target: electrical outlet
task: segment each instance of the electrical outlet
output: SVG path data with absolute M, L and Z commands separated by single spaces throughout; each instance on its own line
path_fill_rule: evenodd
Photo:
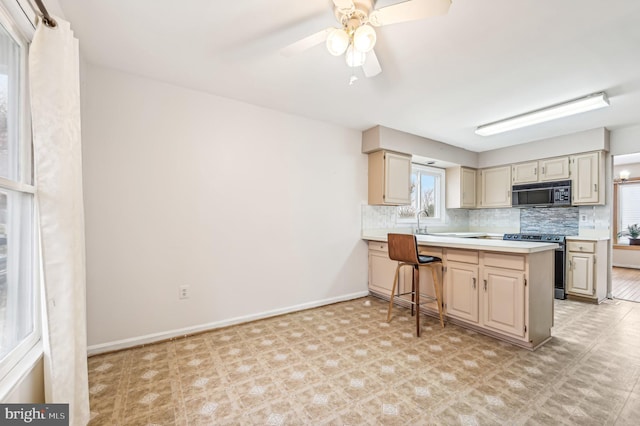
M 183 285 L 179 287 L 179 299 L 188 299 L 190 295 L 190 286 L 186 285 Z

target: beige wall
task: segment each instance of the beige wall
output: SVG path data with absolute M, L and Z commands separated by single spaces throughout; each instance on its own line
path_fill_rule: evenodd
M 360 239 L 361 206 L 367 199 L 367 156 L 361 153 L 361 132 L 286 114 L 90 65 L 85 68 L 83 107 L 83 168 L 86 220 L 88 342 L 92 350 L 106 350 L 232 322 L 367 294 L 367 244 Z M 190 299 L 179 300 L 178 294 L 180 285 L 190 285 Z
M 619 176 L 620 171 L 625 170 L 629 171 L 630 175 L 631 178 L 638 177 L 640 177 L 640 163 L 634 163 L 632 164 L 628 164 L 618 165 L 614 166 L 614 173 L 613 171 L 614 178 L 618 178 Z M 640 146 L 638 149 L 640 150 Z

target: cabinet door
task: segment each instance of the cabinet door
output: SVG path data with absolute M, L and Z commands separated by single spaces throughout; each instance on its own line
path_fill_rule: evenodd
M 481 170 L 480 174 L 481 196 L 481 203 L 480 207 L 511 207 L 511 166 L 499 167 Z
M 483 268 L 482 306 L 482 319 L 483 325 L 489 328 L 518 337 L 525 337 L 525 296 L 524 273 L 515 271 L 496 268 Z
M 388 257 L 388 253 L 384 251 L 370 250 L 369 253 L 369 287 L 370 291 L 376 292 L 386 296 L 390 296 L 394 279 L 397 262 L 392 260 Z
M 599 202 L 599 173 L 600 153 L 595 152 L 572 156 L 571 159 L 571 165 L 573 204 L 594 204 Z
M 567 283 L 567 293 L 588 296 L 593 296 L 594 292 L 594 255 L 592 254 L 575 252 L 568 252 Z
M 448 262 L 445 277 L 445 288 L 446 312 L 447 316 L 453 317 L 476 323 L 478 322 L 478 285 L 477 281 L 478 271 L 478 266 L 474 265 L 454 262 Z
M 461 179 L 462 199 L 461 208 L 472 208 L 476 207 L 476 170 L 465 168 L 461 168 Z
M 476 177 L 477 171 L 473 169 L 458 166 L 446 168 L 446 208 L 476 208 Z
M 532 182 L 538 182 L 538 162 L 536 161 L 526 163 L 516 164 L 512 167 L 512 174 L 513 184 L 516 184 Z
M 569 170 L 569 157 L 559 157 L 539 161 L 539 168 L 540 170 L 539 181 L 550 181 L 568 179 L 570 175 Z
M 385 160 L 384 202 L 387 204 L 410 204 L 411 200 L 410 184 L 411 174 L 411 156 L 403 155 L 387 152 L 385 155 Z

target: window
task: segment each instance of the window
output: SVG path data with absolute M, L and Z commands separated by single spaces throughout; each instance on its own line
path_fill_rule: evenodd
M 625 231 L 629 225 L 640 224 L 640 194 L 640 180 L 636 180 L 617 185 L 617 231 Z M 628 244 L 630 239 L 626 236 L 618 237 L 618 244 Z
M 32 170 L 31 139 L 27 109 L 26 80 L 27 42 L 12 24 L 8 16 L 0 7 L 0 378 L 4 377 L 39 339 L 40 331 L 37 320 L 38 316 L 34 255 L 34 189 L 32 185 Z
M 444 195 L 445 171 L 442 169 L 415 164 L 412 166 L 411 181 L 411 205 L 403 206 L 398 207 L 399 222 L 417 222 L 417 213 L 420 212 L 420 223 L 437 223 L 444 222 L 444 208 L 445 204 Z

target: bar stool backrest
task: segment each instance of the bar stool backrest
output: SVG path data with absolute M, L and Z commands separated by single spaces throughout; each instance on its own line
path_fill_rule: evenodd
M 398 234 L 388 233 L 388 246 L 389 258 L 396 261 L 409 263 L 412 264 L 419 264 L 418 256 L 417 241 L 415 235 L 409 234 Z

